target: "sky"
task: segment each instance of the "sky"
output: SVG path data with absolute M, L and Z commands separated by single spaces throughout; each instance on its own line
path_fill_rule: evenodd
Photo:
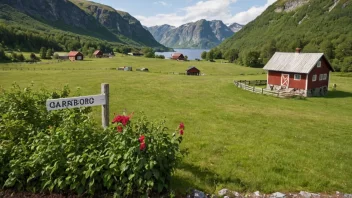
M 96 2 L 111 6 L 117 10 L 121 10 L 129 13 L 136 18 L 141 21 L 142 24 L 149 27 L 151 26 L 167 24 L 172 25 L 177 27 L 183 24 L 197 21 L 201 19 L 212 20 L 221 20 L 226 24 L 238 23 L 244 25 L 253 20 L 262 13 L 265 9 L 277 0 L 92 0 Z

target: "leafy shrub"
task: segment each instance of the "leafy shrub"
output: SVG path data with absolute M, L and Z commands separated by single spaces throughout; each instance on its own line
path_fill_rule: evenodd
M 121 115 L 115 117 L 110 127 L 104 130 L 90 117 L 91 108 L 69 109 L 47 112 L 45 106 L 47 98 L 56 98 L 67 97 L 71 91 L 66 87 L 60 92 L 49 92 L 44 90 L 37 92 L 33 92 L 31 86 L 22 90 L 16 85 L 8 92 L 3 90 L 0 96 L 0 158 L 0 185 L 6 188 L 13 188 L 18 190 L 66 192 L 86 193 L 93 194 L 99 192 L 114 192 L 118 196 L 141 195 L 147 195 L 164 192 L 170 188 L 171 175 L 182 154 L 179 146 L 182 141 L 184 125 L 180 124 L 177 134 L 169 135 L 164 121 L 158 122 L 149 122 L 144 115 L 132 122 L 132 116 Z

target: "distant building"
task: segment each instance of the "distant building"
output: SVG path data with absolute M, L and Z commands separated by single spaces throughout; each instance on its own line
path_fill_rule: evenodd
M 184 56 L 182 53 L 173 53 L 171 57 L 171 59 L 176 60 L 184 60 L 185 57 Z
M 297 48 L 295 53 L 288 53 L 276 52 L 266 65 L 265 64 L 264 70 L 267 70 L 267 79 L 268 89 L 274 90 L 282 90 L 293 91 L 297 93 L 300 93 L 306 96 L 323 96 L 327 94 L 328 90 L 329 83 L 330 77 L 330 72 L 334 71 L 331 65 L 324 55 L 323 53 L 301 53 L 301 49 Z
M 133 71 L 133 70 L 131 66 L 125 66 L 123 67 L 118 67 L 117 70 L 126 71 Z
M 84 59 L 84 55 L 80 52 L 76 51 L 70 51 L 68 55 L 69 59 L 69 60 L 74 61 L 80 61 Z
M 132 53 L 128 53 L 128 55 L 135 56 L 143 56 L 144 54 L 137 52 L 130 52 Z
M 100 50 L 96 50 L 93 54 L 94 57 L 97 58 L 102 58 L 103 56 L 103 52 Z
M 136 69 L 136 71 L 149 72 L 149 69 L 147 68 L 143 68 L 139 69 Z
M 194 66 L 190 66 L 186 71 L 187 76 L 188 75 L 192 75 L 199 76 L 200 74 L 200 70 L 198 69 Z

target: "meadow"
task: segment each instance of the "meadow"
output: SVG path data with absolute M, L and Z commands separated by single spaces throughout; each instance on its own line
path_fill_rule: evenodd
M 262 70 L 218 62 L 214 63 L 200 61 L 182 62 L 117 55 L 111 59 L 90 59 L 80 62 L 66 62 L 51 63 L 47 61 L 39 64 L 0 64 L 0 86 L 8 90 L 14 82 L 24 87 L 34 83 L 34 89 L 46 88 L 50 90 L 59 89 L 68 84 L 74 96 L 78 87 L 81 95 L 92 95 L 100 93 L 100 83 L 110 83 L 110 116 L 127 111 L 128 113 L 135 112 L 136 118 L 142 110 L 152 120 L 166 119 L 171 132 L 183 121 L 186 128 L 182 147 L 190 151 L 175 172 L 173 180 L 173 190 L 179 193 L 183 193 L 190 188 L 196 188 L 211 193 L 226 188 L 240 192 L 252 192 L 258 190 L 265 193 L 276 192 L 294 192 L 302 190 L 317 192 L 329 192 L 340 191 L 352 194 L 352 77 L 339 73 L 333 74 L 330 83 L 337 83 L 337 90 L 329 92 L 326 97 L 301 99 L 283 99 L 247 92 L 234 86 L 232 80 L 266 79 L 266 73 Z M 189 66 L 197 66 L 205 76 L 193 76 L 177 75 L 172 73 L 184 73 Z M 111 69 L 123 66 L 132 66 L 134 71 L 130 73 Z M 100 107 L 94 107 L 94 116 L 100 124 Z M 151 72 L 135 72 L 136 68 L 148 67 Z

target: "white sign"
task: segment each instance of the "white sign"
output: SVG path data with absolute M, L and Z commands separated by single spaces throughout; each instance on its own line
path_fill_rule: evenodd
M 91 106 L 95 106 L 106 105 L 106 96 L 104 95 L 95 95 L 93 96 L 85 96 L 69 98 L 53 99 L 51 99 L 47 100 L 46 105 L 48 111 L 58 110 L 62 109 L 73 108 L 87 107 Z

